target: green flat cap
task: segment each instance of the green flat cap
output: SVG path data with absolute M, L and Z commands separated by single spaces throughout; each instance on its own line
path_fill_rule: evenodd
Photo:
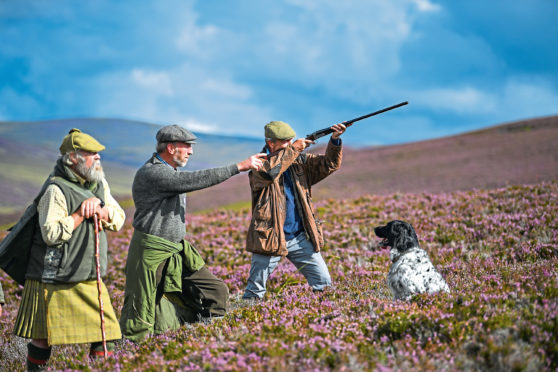
M 197 137 L 193 133 L 186 129 L 178 125 L 168 125 L 163 127 L 158 131 L 156 135 L 156 139 L 158 143 L 163 142 L 177 142 L 188 143 L 192 144 L 196 142 Z
M 69 152 L 72 152 L 78 150 L 82 150 L 95 153 L 104 150 L 105 146 L 101 144 L 94 138 L 90 135 L 82 132 L 78 129 L 72 128 L 66 136 L 65 136 L 59 149 L 61 154 L 63 155 Z
M 265 127 L 265 137 L 274 140 L 276 139 L 281 140 L 286 140 L 294 138 L 296 135 L 295 131 L 291 128 L 289 124 L 281 121 L 270 121 Z

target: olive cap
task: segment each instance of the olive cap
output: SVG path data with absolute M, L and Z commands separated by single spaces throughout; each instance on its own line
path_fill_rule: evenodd
M 296 136 L 296 132 L 291 128 L 289 124 L 281 121 L 270 121 L 265 127 L 265 137 L 274 140 L 286 140 L 294 138 Z
M 178 125 L 170 125 L 162 127 L 157 133 L 156 138 L 158 143 L 165 142 L 179 142 L 192 144 L 196 142 L 197 137 L 193 133 L 186 129 Z
M 104 150 L 105 146 L 98 142 L 95 138 L 88 134 L 82 132 L 76 128 L 72 128 L 66 136 L 65 136 L 59 149 L 61 154 L 63 155 L 69 152 L 77 151 L 78 150 L 82 150 L 95 153 Z

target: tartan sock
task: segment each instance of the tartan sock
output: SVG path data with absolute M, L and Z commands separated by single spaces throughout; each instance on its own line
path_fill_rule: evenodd
M 28 371 L 39 371 L 45 368 L 45 365 L 50 357 L 51 352 L 51 348 L 46 349 L 40 348 L 34 345 L 31 342 L 27 344 L 28 351 L 27 362 L 27 367 Z
M 90 357 L 93 357 L 104 356 L 104 351 L 102 342 L 95 342 L 91 344 L 90 353 Z M 107 355 L 109 356 L 113 354 L 115 347 L 115 343 L 112 341 L 108 341 L 106 342 L 107 350 Z

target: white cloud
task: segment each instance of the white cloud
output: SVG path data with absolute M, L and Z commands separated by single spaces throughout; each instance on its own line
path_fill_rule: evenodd
M 434 110 L 441 110 L 450 111 L 458 113 L 484 113 L 491 112 L 496 105 L 497 101 L 494 95 L 470 86 L 452 88 L 441 88 L 418 91 L 409 93 L 410 99 L 413 103 Z
M 219 35 L 219 29 L 213 25 L 203 26 L 197 26 L 194 22 L 194 20 L 190 20 L 187 24 L 183 26 L 179 36 L 176 38 L 176 45 L 181 51 L 189 53 L 204 54 L 207 52 L 204 46 L 217 40 Z
M 558 91 L 543 78 L 534 76 L 529 77 L 523 76 L 509 79 L 502 88 L 498 107 L 501 111 L 506 113 L 507 120 L 511 120 L 554 114 L 558 114 Z
M 476 117 L 483 123 L 494 124 L 506 121 L 553 114 L 558 114 L 558 91 L 541 76 L 513 76 L 499 84 L 495 84 L 490 88 L 483 89 L 470 86 L 451 88 L 442 88 L 411 92 L 407 93 L 413 105 L 419 105 L 433 111 L 441 111 L 469 115 Z
M 179 119 L 172 122 L 185 127 L 192 131 L 196 132 L 207 133 L 214 133 L 218 131 L 218 126 L 211 124 L 203 123 L 198 121 L 194 119 Z
M 160 124 L 179 123 L 195 131 L 253 135 L 253 125 L 269 121 L 270 115 L 266 107 L 261 107 L 251 101 L 252 91 L 249 86 L 237 83 L 223 73 L 208 71 L 201 67 L 185 63 L 175 68 L 162 71 L 135 69 L 129 72 L 124 71 L 96 77 L 90 82 L 92 89 L 100 93 L 94 102 L 96 116 L 132 118 Z
M 251 90 L 248 86 L 235 83 L 231 80 L 217 80 L 213 78 L 208 78 L 200 83 L 199 88 L 204 91 L 208 94 L 214 94 L 222 96 L 227 96 L 233 98 L 244 100 L 250 98 L 252 94 Z
M 145 88 L 156 91 L 160 94 L 172 95 L 173 91 L 170 78 L 167 72 L 161 71 L 149 71 L 141 69 L 133 69 L 131 73 L 132 80 L 138 85 Z
M 436 12 L 440 10 L 442 8 L 437 4 L 433 3 L 427 0 L 413 0 L 413 1 L 420 12 Z

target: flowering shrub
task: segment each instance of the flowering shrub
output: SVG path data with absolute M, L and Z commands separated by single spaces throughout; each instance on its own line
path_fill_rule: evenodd
M 248 276 L 251 256 L 244 251 L 244 240 L 249 220 L 248 207 L 237 211 L 219 210 L 187 217 L 189 237 L 202 253 L 211 271 L 226 281 L 231 293 L 230 311 L 226 317 L 208 324 L 196 323 L 137 344 L 124 341 L 118 343 L 115 356 L 107 360 L 88 361 L 85 345 L 55 346 L 49 366 L 54 369 L 110 370 L 216 370 L 239 371 L 282 370 L 486 370 L 556 370 L 558 362 L 558 181 L 536 185 L 440 194 L 398 194 L 342 200 L 328 200 L 316 203 L 317 217 L 323 221 L 326 244 L 323 253 L 335 285 L 324 293 L 312 293 L 304 278 L 284 259 L 268 283 L 268 293 L 262 302 L 245 302 L 240 299 Z M 413 224 L 421 243 L 452 289 L 451 294 L 419 295 L 407 302 L 393 300 L 385 281 L 390 264 L 387 251 L 378 247 L 372 228 L 393 219 L 401 219 Z M 0 327 L 2 366 L 7 370 L 23 370 L 26 352 L 25 342 L 11 334 L 22 290 L 2 272 L 1 277 L 7 299 Z M 118 315 L 122 305 L 125 280 L 123 271 L 132 230 L 128 221 L 124 229 L 109 236 L 111 259 L 106 281 Z

